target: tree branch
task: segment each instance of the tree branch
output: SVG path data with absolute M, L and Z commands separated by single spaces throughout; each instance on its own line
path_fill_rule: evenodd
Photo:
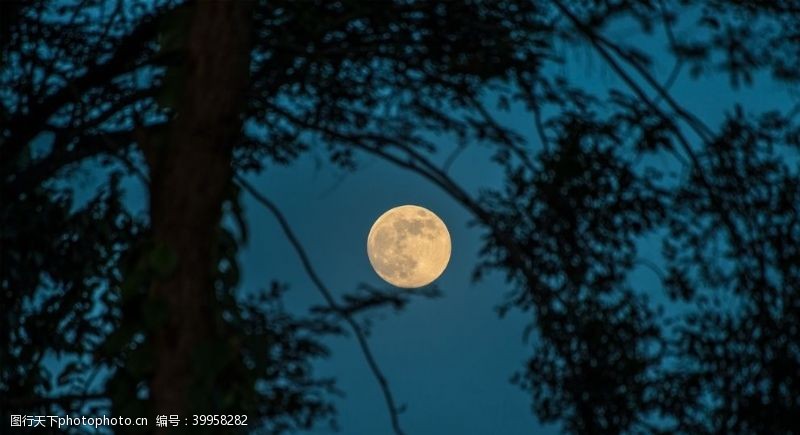
M 379 366 L 370 348 L 365 335 L 358 323 L 351 317 L 350 313 L 340 307 L 313 267 L 309 258 L 299 240 L 292 230 L 288 222 L 277 206 L 261 193 L 241 176 L 235 175 L 236 182 L 256 199 L 262 205 L 270 211 L 278 221 L 282 229 L 297 253 L 306 272 L 332 311 L 338 314 L 351 328 L 369 367 L 377 381 L 384 397 L 390 416 L 392 427 L 396 435 L 403 435 L 399 419 L 400 410 L 397 406 L 386 378 Z
M 617 45 L 595 32 L 570 11 L 560 0 L 552 0 L 556 6 L 589 41 L 617 74 L 643 103 L 672 127 L 673 132 L 680 143 L 684 152 L 688 155 L 697 174 L 699 182 L 706 191 L 712 203 L 719 211 L 717 215 L 724 225 L 732 244 L 737 247 L 745 248 L 745 244 L 730 216 L 720 205 L 720 201 L 713 186 L 701 169 L 702 165 L 688 140 L 674 121 L 660 110 L 637 83 L 619 64 L 609 50 L 614 52 L 639 72 L 648 84 L 654 88 L 657 92 L 680 117 L 684 119 L 696 133 L 705 143 L 709 143 L 713 135 L 710 129 L 696 117 L 678 104 L 646 69 Z
M 290 122 L 298 126 L 318 132 L 339 141 L 345 142 L 356 148 L 380 157 L 400 167 L 411 170 L 429 180 L 449 194 L 488 228 L 498 243 L 507 249 L 510 261 L 515 265 L 525 278 L 532 296 L 537 303 L 546 304 L 551 297 L 564 302 L 559 294 L 551 292 L 545 294 L 541 289 L 545 289 L 526 257 L 525 252 L 508 232 L 499 226 L 489 211 L 484 208 L 454 181 L 449 175 L 412 147 L 393 138 L 371 133 L 345 133 L 312 123 L 295 115 L 276 105 L 270 105 L 270 108 L 283 116 Z M 405 154 L 405 159 L 386 151 L 387 146 L 394 147 Z
M 80 95 L 88 89 L 108 82 L 113 78 L 136 67 L 137 63 L 133 61 L 145 48 L 158 28 L 157 20 L 151 17 L 142 20 L 138 27 L 132 31 L 119 42 L 117 49 L 109 60 L 103 63 L 90 66 L 85 74 L 76 78 L 56 92 L 9 120 L 7 126 L 14 126 L 6 140 L 2 144 L 2 152 L 5 161 L 4 166 L 11 164 L 28 143 L 38 134 L 54 113 L 74 99 L 76 94 Z

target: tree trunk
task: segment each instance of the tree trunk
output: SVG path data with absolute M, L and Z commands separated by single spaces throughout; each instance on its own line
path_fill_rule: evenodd
M 184 414 L 198 408 L 198 394 L 211 393 L 197 388 L 210 388 L 195 378 L 197 351 L 210 341 L 219 338 L 220 331 L 214 309 L 215 250 L 222 205 L 232 179 L 232 148 L 242 128 L 241 115 L 245 97 L 250 55 L 249 36 L 252 18 L 249 2 L 200 1 L 193 5 L 185 48 L 185 77 L 167 141 L 160 149 L 147 151 L 151 172 L 150 198 L 152 234 L 156 246 L 166 248 L 178 263 L 167 278 L 156 280 L 151 287 L 151 297 L 166 304 L 166 319 L 154 335 L 155 367 L 149 390 L 152 402 L 158 414 Z M 200 402 L 211 399 L 200 396 Z

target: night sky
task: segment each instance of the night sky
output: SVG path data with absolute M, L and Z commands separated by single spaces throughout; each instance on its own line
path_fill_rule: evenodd
M 531 314 L 515 311 L 500 319 L 494 310 L 506 290 L 502 275 L 494 274 L 475 284 L 470 279 L 480 245 L 480 230 L 468 226 L 470 215 L 445 193 L 418 176 L 367 155 L 361 157 L 359 170 L 349 172 L 333 169 L 322 151 L 316 148 L 288 167 L 272 167 L 250 180 L 283 210 L 327 286 L 337 293 L 351 292 L 362 282 L 377 286 L 385 285 L 371 269 L 366 253 L 366 236 L 374 220 L 387 209 L 402 204 L 418 204 L 435 212 L 447 223 L 453 242 L 452 256 L 447 270 L 436 283 L 444 296 L 436 300 L 418 299 L 399 315 L 387 310 L 374 318 L 370 342 L 398 401 L 408 406 L 400 421 L 408 434 L 556 434 L 559 427 L 540 423 L 531 412 L 528 394 L 508 381 L 514 372 L 521 369 L 532 347 L 523 342 L 523 330 Z M 265 287 L 271 279 L 290 283 L 289 305 L 298 309 L 323 302 L 272 216 L 249 197 L 245 203 L 251 239 L 240 255 L 243 271 L 242 290 Z M 333 356 L 318 365 L 321 375 L 336 377 L 345 395 L 336 402 L 343 434 L 378 434 L 390 432 L 389 418 L 378 385 L 367 367 L 353 337 L 329 340 Z M 685 70 L 671 89 L 675 98 L 711 125 L 719 124 L 724 113 L 738 103 L 749 113 L 778 108 L 785 111 L 791 104 L 788 88 L 764 75 L 757 77 L 752 87 L 733 89 L 724 74 L 693 81 Z M 500 168 L 490 162 L 486 148 L 471 147 L 451 166 L 450 175 L 474 195 L 482 188 L 498 186 L 502 181 Z M 608 86 L 624 88 L 605 64 L 587 48 L 565 51 L 569 63 L 559 71 L 589 89 L 603 94 Z M 660 33 L 646 39 L 634 24 L 620 24 L 606 34 L 621 40 L 632 37 L 662 56 L 653 58 L 657 77 L 667 77 L 675 58 L 667 56 Z M 519 108 L 495 115 L 527 137 L 532 148 L 539 149 L 530 114 Z M 652 294 L 654 300 L 665 301 L 655 275 L 642 268 L 630 276 L 635 286 Z M 642 241 L 642 254 L 658 263 L 659 244 Z M 454 146 L 452 141 L 443 140 L 436 161 L 443 162 Z M 330 433 L 329 427 L 320 426 L 315 433 Z
M 483 18 L 494 13 L 486 4 L 442 13 L 426 8 L 397 9 L 408 23 L 398 27 L 392 14 L 383 24 L 381 5 L 320 3 L 315 6 L 262 2 L 257 8 L 235 3 L 197 3 L 188 8 L 163 9 L 156 20 L 144 19 L 157 2 L 145 0 L 139 11 L 122 1 L 113 13 L 131 13 L 131 22 L 107 20 L 105 9 L 93 9 L 82 2 L 67 6 L 76 8 L 73 21 L 82 16 L 91 25 L 74 35 L 68 30 L 74 23 L 57 28 L 46 14 L 62 18 L 62 12 L 33 11 L 41 22 L 19 15 L 9 29 L 27 37 L 7 46 L 20 50 L 19 65 L 8 61 L 9 78 L 19 78 L 19 89 L 3 86 L 3 98 L 18 98 L 9 119 L 29 119 L 33 122 L 10 122 L 0 130 L 0 146 L 19 144 L 2 175 L 14 195 L 2 211 L 9 233 L 2 253 L 13 252 L 16 263 L 5 263 L 4 271 L 41 279 L 19 281 L 20 293 L 2 292 L 16 305 L 8 311 L 9 335 L 15 356 L 4 349 L 0 359 L 5 358 L 4 380 L 16 377 L 26 382 L 0 384 L 0 404 L 5 416 L 8 403 L 27 409 L 82 411 L 88 416 L 98 410 L 110 413 L 151 412 L 150 420 L 163 413 L 224 413 L 236 408 L 251 419 L 250 431 L 266 423 L 294 433 L 294 426 L 315 425 L 307 434 L 388 435 L 402 432 L 393 428 L 384 394 L 350 326 L 352 321 L 323 295 L 275 214 L 266 208 L 264 202 L 273 202 L 287 220 L 319 278 L 344 307 L 348 302 L 344 295 L 359 293 L 365 287 L 412 293 L 424 290 L 393 288 L 373 271 L 367 253 L 367 236 L 375 220 L 388 210 L 403 205 L 417 205 L 434 212 L 446 225 L 453 245 L 447 269 L 433 284 L 440 297 L 415 297 L 400 311 L 391 308 L 391 299 L 380 300 L 384 307 L 361 310 L 353 317 L 367 327 L 369 345 L 400 410 L 400 426 L 406 435 L 559 434 L 563 425 L 573 433 L 594 432 L 598 427 L 657 432 L 676 418 L 676 429 L 693 433 L 706 424 L 715 430 L 794 433 L 794 429 L 763 430 L 775 422 L 796 422 L 797 360 L 797 319 L 787 298 L 771 300 L 763 295 L 793 295 L 785 277 L 796 277 L 795 222 L 797 190 L 775 175 L 781 170 L 748 165 L 757 153 L 745 147 L 730 154 L 735 161 L 728 166 L 724 140 L 753 139 L 744 134 L 758 129 L 719 128 L 728 115 L 740 109 L 749 120 L 769 111 L 800 114 L 800 91 L 795 80 L 790 86 L 770 76 L 781 73 L 780 65 L 794 74 L 797 68 L 768 58 L 752 60 L 775 65 L 753 65 L 752 82 L 734 83 L 723 65 L 716 71 L 705 70 L 693 77 L 690 70 L 696 58 L 705 69 L 725 60 L 718 47 L 704 55 L 699 43 L 712 26 L 697 25 L 700 20 L 716 21 L 715 13 L 730 13 L 730 22 L 750 25 L 743 10 L 727 4 L 718 11 L 702 2 L 689 6 L 677 2 L 675 28 L 661 27 L 671 20 L 669 7 L 652 8 L 654 27 L 645 33 L 640 23 L 611 13 L 599 24 L 581 8 L 594 6 L 553 3 L 553 19 L 515 21 L 515 17 L 525 17 L 524 8 L 503 4 L 496 22 L 480 33 Z M 459 201 L 424 176 L 391 163 L 390 158 L 367 154 L 366 148 L 379 153 L 385 149 L 374 137 L 391 143 L 393 138 L 376 129 L 411 122 L 423 123 L 425 109 L 440 87 L 456 101 L 447 110 L 481 113 L 468 107 L 475 100 L 471 85 L 473 80 L 488 89 L 497 84 L 492 77 L 506 77 L 532 87 L 527 104 L 541 106 L 545 125 L 558 109 L 574 116 L 559 119 L 574 125 L 552 129 L 551 141 L 563 146 L 550 161 L 552 172 L 537 172 L 553 154 L 546 154 L 538 165 L 543 146 L 540 137 L 549 133 L 535 127 L 534 114 L 520 102 L 501 110 L 498 96 L 487 91 L 480 98 L 497 121 L 524 137 L 526 150 L 514 156 L 514 164 L 497 164 L 498 149 L 515 153 L 513 141 L 492 138 L 485 143 L 468 142 L 462 151 L 460 141 L 482 136 L 488 123 L 470 127 L 468 136 L 456 137 L 458 129 L 440 125 L 453 136 L 423 131 L 424 125 L 408 128 L 436 145 L 433 153 L 422 147 L 413 150 L 445 170 L 454 183 L 480 204 L 481 225 Z M 345 332 L 339 336 L 315 330 L 309 333 L 329 349 L 331 355 L 312 361 L 313 373 L 307 377 L 294 363 L 314 353 L 314 346 L 302 340 L 306 325 L 281 332 L 279 339 L 252 330 L 265 329 L 272 333 L 273 312 L 247 316 L 245 297 L 271 288 L 275 282 L 287 285 L 282 308 L 296 320 L 320 314 L 314 308 L 327 307 L 326 318 Z M 373 128 L 362 107 L 381 107 L 384 86 L 402 94 L 409 87 L 409 98 L 420 98 L 424 104 L 396 106 L 417 108 L 407 120 L 401 115 Z M 63 75 L 66 85 L 37 79 L 33 66 L 29 78 L 24 74 L 25 52 L 40 63 L 52 56 L 51 69 L 62 69 L 57 58 L 84 46 L 86 53 L 76 55 L 75 71 Z M 607 136 L 600 133 L 603 147 L 614 147 L 617 135 L 628 135 L 628 122 L 641 130 L 642 140 L 634 146 L 654 149 L 635 153 L 622 142 L 619 153 L 582 153 L 585 139 L 598 131 L 614 131 Z M 550 88 L 567 93 L 572 87 L 596 97 L 598 101 L 572 113 L 569 108 L 582 106 L 579 98 L 556 102 L 545 82 L 524 78 L 541 61 L 544 78 L 563 77 L 569 85 Z M 727 323 L 711 309 L 697 311 L 698 316 L 676 325 L 669 320 L 703 305 L 731 314 L 747 313 L 746 298 L 752 298 L 757 309 L 747 322 Z M 496 252 L 488 249 L 481 258 L 482 239 L 492 227 L 501 264 L 473 282 L 475 266 Z M 793 130 L 775 142 L 795 142 L 777 152 L 796 179 L 800 164 L 800 151 Z M 623 126 L 591 125 L 593 129 L 579 130 L 582 119 L 589 119 L 606 104 L 610 111 L 624 112 L 632 118 L 607 118 Z M 240 236 L 240 222 L 246 224 L 246 236 L 236 250 L 224 251 L 226 239 L 219 237 L 219 205 L 226 206 L 221 224 Z M 264 167 L 260 172 L 232 174 L 230 169 L 239 153 L 256 150 L 254 155 Z M 627 277 L 631 289 L 647 297 L 647 310 L 639 311 L 638 298 L 620 290 L 618 300 L 602 300 L 611 292 L 627 288 L 615 272 L 636 263 Z M 758 35 L 771 24 L 785 34 L 784 23 L 792 24 L 800 15 L 779 15 L 782 5 L 775 4 L 761 11 L 773 21 L 750 35 Z M 333 379 L 337 391 L 317 402 L 293 394 L 294 387 L 304 395 L 325 390 L 312 381 Z M 297 129 L 301 137 L 284 151 L 301 153 L 295 160 L 280 165 L 281 153 L 269 154 Z M 123 202 L 141 226 L 127 226 L 127 216 L 117 208 L 116 176 L 122 176 Z M 669 151 L 671 140 L 683 136 L 705 154 L 698 160 L 688 144 L 672 155 Z M 529 365 L 540 331 L 546 341 L 542 356 L 554 351 L 554 357 Z M 99 199 L 96 215 L 81 209 L 97 196 L 100 188 L 110 191 L 105 212 Z M 658 85 L 633 67 L 639 52 L 650 56 L 650 70 Z M 501 315 L 499 307 L 513 288 L 529 300 L 506 305 L 511 310 Z M 656 188 L 628 181 L 655 172 L 664 175 Z M 338 167 L 335 153 L 352 151 L 356 168 Z M 785 194 L 772 203 L 755 194 L 773 187 Z M 677 240 L 669 265 L 662 257 L 662 241 Z M 642 91 L 635 96 L 623 79 L 627 71 L 642 86 Z M 537 394 L 537 413 L 560 419 L 561 423 L 542 423 L 534 412 L 532 394 Z M 614 106 L 616 91 L 632 97 L 631 107 Z M 515 374 L 527 371 L 531 385 L 524 389 L 513 382 Z M 50 294 L 78 296 L 49 309 Z M 572 206 L 585 209 L 590 219 L 567 219 Z M 646 235 L 637 240 L 636 252 L 628 257 L 629 232 Z M 495 202 L 486 200 L 487 191 L 507 189 L 509 193 Z M 118 330 L 94 344 L 86 338 L 109 333 L 113 328 L 106 322 L 119 322 Z M 72 213 L 83 219 L 42 231 Z M 729 335 L 707 340 L 718 325 L 728 325 Z M 324 418 L 326 401 L 332 402 L 336 411 L 329 426 Z M 705 295 L 666 295 L 663 282 L 675 293 L 708 290 Z M 599 54 L 608 49 L 610 58 L 621 60 L 614 71 Z M 512 165 L 526 163 L 529 155 L 533 162 L 516 178 Z M 328 144 L 309 135 L 316 131 L 342 143 Z M 786 233 L 777 232 L 783 221 L 766 219 L 773 210 L 786 222 Z M 525 280 L 523 285 L 508 284 L 505 270 Z M 348 129 L 360 129 L 363 123 L 370 135 L 348 137 Z M 75 90 L 72 76 L 89 83 L 82 93 Z M 228 252 L 237 254 L 240 276 L 231 267 Z M 18 3 L 0 1 L 9 10 L 29 11 Z M 92 327 L 96 316 L 97 332 L 81 334 L 83 322 Z M 98 115 L 109 102 L 122 108 L 109 109 L 107 120 Z M 735 43 L 727 22 L 716 27 L 729 32 L 724 42 Z M 530 42 L 534 48 L 552 43 L 542 53 L 519 46 Z M 242 301 L 238 318 L 224 311 Z M 550 227 L 549 216 L 556 216 L 567 225 Z M 508 229 L 520 220 L 530 224 L 523 230 Z M 68 96 L 51 99 L 49 86 Z M 336 5 L 344 15 L 324 12 L 329 5 Z M 244 216 L 235 216 L 230 206 L 242 205 Z M 665 375 L 650 382 L 648 376 L 665 368 Z M 104 40 L 142 42 L 138 44 L 104 44 Z M 335 120 L 345 122 L 342 132 L 329 126 Z M 616 169 L 618 161 L 633 160 L 629 168 Z M 52 171 L 40 163 L 55 155 Z M 680 107 L 701 121 L 694 124 L 690 116 L 678 115 Z M 322 110 L 291 111 L 294 104 Z M 713 272 L 703 268 L 705 262 L 719 262 Z M 661 99 L 667 94 L 678 103 L 671 107 Z M 586 253 L 587 265 L 579 264 L 576 253 Z M 101 44 L 87 45 L 93 30 Z M 715 229 L 723 228 L 728 232 L 716 242 Z M 686 63 L 673 78 L 677 58 Z M 753 146 L 773 146 L 759 136 Z M 240 300 L 231 300 L 229 291 L 234 285 Z M 41 31 L 41 24 L 68 31 Z M 495 76 L 494 63 L 508 74 Z M 589 227 L 586 238 L 576 241 L 584 227 Z M 267 201 L 255 199 L 251 189 L 257 190 Z M 739 235 L 738 213 L 746 221 Z M 681 325 L 697 326 L 697 330 L 680 331 Z M 597 334 L 600 325 L 615 334 Z M 532 231 L 544 232 L 541 245 Z M 98 58 L 83 71 L 78 65 Z M 538 200 L 548 213 L 537 214 Z M 428 72 L 427 62 L 442 63 Z M 714 133 L 703 136 L 702 123 Z M 627 4 L 624 17 L 637 9 Z M 41 38 L 41 44 L 29 44 L 27 39 Z M 658 191 L 685 186 L 665 195 Z M 18 218 L 27 212 L 38 220 Z M 83 392 L 76 395 L 79 374 Z M 0 434 L 6 433 L 7 422 L 1 422 Z M 534 312 L 542 316 L 539 324 L 534 324 Z M 401 133 L 397 144 L 408 146 Z M 656 116 L 653 125 L 648 125 L 647 116 Z M 305 32 L 314 37 L 292 38 Z M 275 366 L 285 370 L 273 377 Z M 335 103 L 328 107 L 325 98 L 333 98 Z M 717 403 L 730 406 L 718 412 Z M 537 13 L 550 14 L 545 5 Z M 418 42 L 420 54 L 410 50 Z M 108 31 L 96 32 L 106 22 Z M 135 103 L 125 103 L 128 92 Z M 42 354 L 20 352 L 29 348 Z M 638 114 L 637 104 L 648 109 Z M 780 129 L 766 124 L 759 129 Z M 86 359 L 87 366 L 72 364 Z M 661 144 L 659 133 L 669 137 Z M 125 430 L 108 427 L 108 433 Z M 42 376 L 33 370 L 42 365 Z M 214 41 L 228 42 L 215 48 Z M 779 275 L 772 284 L 771 272 Z M 77 12 L 89 8 L 85 17 Z M 574 161 L 563 157 L 575 153 Z M 680 165 L 683 158 L 694 163 Z M 775 46 L 775 39 L 762 38 Z M 29 260 L 37 254 L 44 260 Z M 381 77 L 389 71 L 397 76 Z M 663 96 L 655 93 L 663 85 Z M 239 187 L 240 198 L 232 198 Z M 71 335 L 72 322 L 78 332 Z M 129 250 L 118 255 L 116 248 Z M 467 55 L 474 49 L 480 56 Z M 421 79 L 419 90 L 412 86 Z M 681 353 L 698 358 L 681 358 Z M 152 203 L 147 192 L 154 192 Z M 492 206 L 501 208 L 495 215 Z M 97 147 L 83 149 L 74 145 Z M 783 359 L 774 356 L 793 355 Z
M 354 291 L 360 283 L 386 287 L 370 266 L 366 253 L 366 238 L 373 221 L 387 209 L 407 203 L 426 207 L 442 218 L 450 232 L 453 246 L 449 267 L 435 283 L 444 295 L 437 299 L 416 299 L 400 314 L 387 310 L 372 314 L 370 344 L 397 400 L 408 407 L 401 417 L 402 426 L 408 434 L 558 434 L 558 426 L 542 424 L 532 413 L 528 393 L 509 382 L 514 372 L 522 369 L 532 346 L 523 342 L 523 331 L 532 314 L 513 311 L 500 319 L 494 309 L 507 289 L 502 276 L 493 273 L 476 284 L 470 280 L 480 246 L 480 229 L 468 226 L 471 216 L 447 194 L 420 177 L 372 156 L 360 155 L 358 170 L 347 171 L 331 167 L 322 146 L 311 150 L 289 166 L 271 166 L 249 180 L 282 209 L 326 285 L 337 294 Z M 241 292 L 266 288 L 273 279 L 290 284 L 286 305 L 295 313 L 325 302 L 305 273 L 298 258 L 273 216 L 249 196 L 243 197 L 250 241 L 240 252 L 242 271 Z M 333 356 L 317 363 L 318 375 L 334 377 L 343 396 L 335 400 L 342 434 L 382 434 L 391 432 L 387 409 L 378 386 L 352 335 L 327 340 Z M 798 96 L 789 94 L 789 88 L 765 75 L 757 75 L 753 85 L 734 89 L 725 75 L 718 74 L 694 80 L 684 69 L 670 91 L 675 99 L 710 125 L 718 125 L 725 113 L 739 103 L 748 114 L 773 109 L 787 110 Z M 604 95 L 608 87 L 625 88 L 589 46 L 563 49 L 568 64 L 553 70 L 553 74 L 564 74 L 586 89 Z M 490 162 L 488 149 L 471 145 L 451 166 L 450 175 L 474 196 L 482 189 L 502 184 L 502 170 Z M 633 23 L 619 23 L 605 33 L 614 39 L 650 49 L 657 78 L 666 79 L 675 59 L 668 55 L 661 32 L 646 36 Z M 495 112 L 496 117 L 528 138 L 529 146 L 536 151 L 541 146 L 534 133 L 531 115 L 519 107 L 507 112 Z M 651 294 L 654 300 L 667 303 L 656 277 L 644 268 L 630 274 L 635 287 Z M 130 208 L 144 210 L 142 187 L 133 178 L 126 183 Z M 643 239 L 641 254 L 658 264 L 659 245 Z M 435 161 L 444 163 L 455 143 L 442 137 Z M 331 433 L 330 427 L 321 424 L 313 433 Z M 671 161 L 651 162 L 666 170 Z

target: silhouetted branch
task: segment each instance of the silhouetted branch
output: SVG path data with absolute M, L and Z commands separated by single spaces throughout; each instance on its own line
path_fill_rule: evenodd
M 30 141 L 42 128 L 56 111 L 73 100 L 76 92 L 80 94 L 100 84 L 107 83 L 110 79 L 123 73 L 128 72 L 141 66 L 141 62 L 132 62 L 131 59 L 138 59 L 138 55 L 146 49 L 150 37 L 157 31 L 157 20 L 150 18 L 142 20 L 138 26 L 119 42 L 118 47 L 110 59 L 104 62 L 88 66 L 86 73 L 73 79 L 58 91 L 35 103 L 26 111 L 18 114 L 9 121 L 9 125 L 14 125 L 19 127 L 10 134 L 2 144 L 3 153 L 12 162 Z
M 280 114 L 294 124 L 324 134 L 333 139 L 347 143 L 354 147 L 380 157 L 396 165 L 419 174 L 444 190 L 489 228 L 493 237 L 508 250 L 510 260 L 523 274 L 535 299 L 544 303 L 544 297 L 553 298 L 563 301 L 559 294 L 550 292 L 546 295 L 538 289 L 546 288 L 541 283 L 539 277 L 528 262 L 524 251 L 507 231 L 500 227 L 490 212 L 478 203 L 445 172 L 411 146 L 394 138 L 371 133 L 343 133 L 327 127 L 318 125 L 301 118 L 276 105 L 269 105 L 270 109 Z M 406 155 L 399 156 L 388 151 L 388 147 L 395 148 Z
M 374 309 L 388 306 L 397 311 L 401 310 L 411 302 L 412 297 L 419 296 L 431 298 L 437 297 L 441 295 L 440 291 L 434 287 L 428 286 L 418 289 L 413 292 L 409 292 L 404 289 L 399 289 L 395 288 L 386 290 L 370 286 L 366 284 L 361 284 L 358 289 L 359 293 L 347 294 L 342 295 L 343 303 L 338 306 L 339 312 L 343 311 L 351 316 Z M 330 307 L 312 307 L 312 311 L 327 313 L 331 312 L 338 313 Z
M 652 88 L 656 91 L 658 95 L 666 101 L 672 110 L 687 122 L 698 135 L 706 141 L 713 136 L 711 129 L 704 124 L 700 119 L 690 113 L 676 102 L 669 93 L 638 60 L 619 46 L 595 31 L 584 23 L 559 0 L 552 0 L 557 7 L 589 41 L 614 70 L 623 80 L 650 108 L 653 104 L 642 90 L 616 62 L 607 50 L 611 50 L 633 67 Z
M 678 46 L 666 7 L 663 0 L 659 0 L 659 8 L 661 11 L 664 28 L 666 36 L 669 42 L 670 47 L 676 55 L 676 61 L 670 73 L 667 78 L 661 86 L 664 90 L 668 91 L 672 86 L 677 78 L 684 64 L 683 57 L 678 53 L 677 46 Z M 662 97 L 660 96 L 654 100 L 654 104 L 657 104 L 661 101 Z
M 306 272 L 331 309 L 335 312 L 351 327 L 369 367 L 380 386 L 389 412 L 392 426 L 395 434 L 400 435 L 404 434 L 400 426 L 399 416 L 400 410 L 397 406 L 386 378 L 379 366 L 370 348 L 365 335 L 358 323 L 352 318 L 349 312 L 341 308 L 314 269 L 308 256 L 299 240 L 292 230 L 288 222 L 276 205 L 263 195 L 241 176 L 236 175 L 235 180 L 262 205 L 272 213 L 278 221 L 283 231 L 296 251 Z
M 547 139 L 544 128 L 541 115 L 541 110 L 538 104 L 533 104 L 531 108 L 533 112 L 534 116 L 535 127 L 543 148 L 546 152 L 550 150 L 549 140 Z
M 659 279 L 663 284 L 666 280 L 666 275 L 662 269 L 657 265 L 653 262 L 647 259 L 643 258 L 637 258 L 634 263 L 645 267 L 651 270 L 655 274 L 656 274 Z
M 578 18 L 560 0 L 553 0 L 555 5 L 592 44 L 597 51 L 643 103 L 672 127 L 673 132 L 682 146 L 683 150 L 689 157 L 697 171 L 698 179 L 709 195 L 710 199 L 714 205 L 719 205 L 720 201 L 712 185 L 700 169 L 702 166 L 689 141 L 671 118 L 665 114 L 649 99 L 644 91 L 636 82 L 619 64 L 609 51 L 611 50 L 624 59 L 657 91 L 675 112 L 689 124 L 703 141 L 709 143 L 713 134 L 708 127 L 703 124 L 700 120 L 680 106 L 642 65 L 619 47 L 595 32 Z M 741 247 L 745 246 L 735 224 L 727 213 L 722 212 L 717 215 L 725 226 L 734 246 Z M 719 210 L 724 210 L 723 206 L 715 208 Z
M 679 57 L 670 73 L 667 78 L 661 86 L 666 90 L 670 89 L 676 80 L 683 66 L 683 60 Z M 658 104 L 663 98 L 660 94 L 653 102 L 654 104 Z
M 516 73 L 516 77 L 520 91 L 523 93 L 534 116 L 534 125 L 542 147 L 546 151 L 550 150 L 549 140 L 546 136 L 543 124 L 541 112 L 541 108 L 534 91 L 526 86 L 525 81 L 520 73 Z M 535 87 L 535 84 L 530 85 Z
M 486 123 L 491 126 L 501 143 L 506 146 L 514 152 L 526 168 L 532 172 L 535 172 L 535 168 L 525 149 L 520 148 L 505 128 L 501 126 L 493 116 L 489 112 L 482 103 L 475 98 L 471 98 L 470 101 L 474 109 L 480 114 L 484 121 Z
M 465 145 L 459 144 L 450 154 L 445 161 L 442 166 L 442 171 L 447 173 L 452 165 L 455 161 L 458 156 L 460 156 L 463 151 L 465 151 L 466 147 Z

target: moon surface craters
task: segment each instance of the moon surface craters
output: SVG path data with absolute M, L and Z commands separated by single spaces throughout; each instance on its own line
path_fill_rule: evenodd
M 374 224 L 368 237 L 367 249 L 370 261 L 377 274 L 386 281 L 399 287 L 413 288 L 427 285 L 438 277 L 445 269 L 450 257 L 451 245 L 449 233 L 443 222 L 433 213 L 421 207 L 408 205 L 393 208 L 382 215 Z

